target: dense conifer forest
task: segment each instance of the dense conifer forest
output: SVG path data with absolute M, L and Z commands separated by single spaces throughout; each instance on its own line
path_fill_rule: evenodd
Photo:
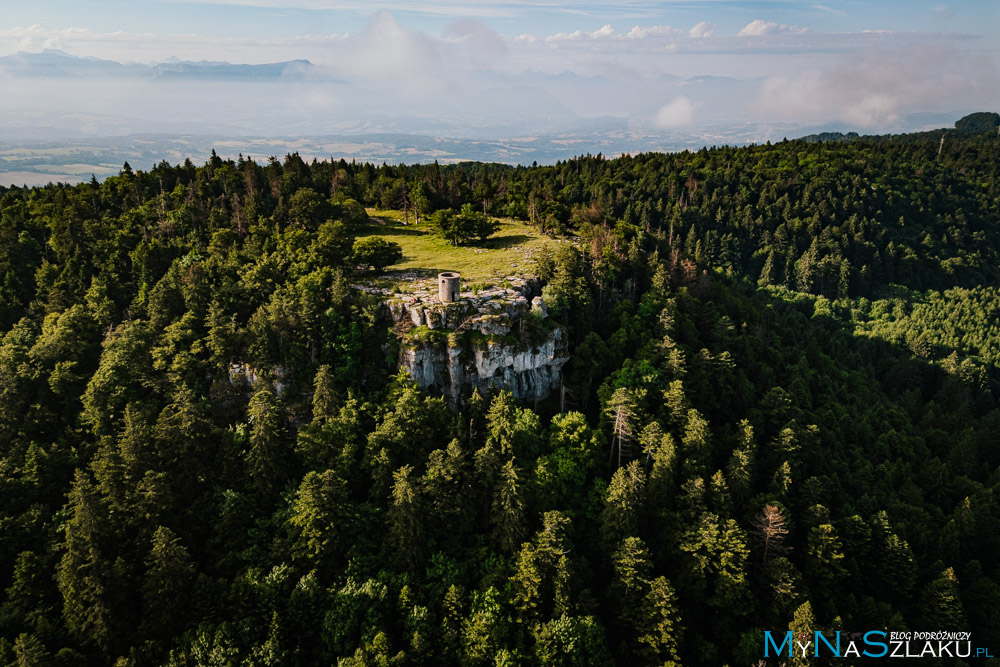
M 123 171 L 102 182 L 0 191 L 0 665 L 756 665 L 763 657 L 765 630 L 961 630 L 1000 651 L 1000 138 L 954 133 L 806 142 L 608 158 L 588 156 L 549 166 L 515 168 L 489 164 L 386 166 L 287 157 L 260 164 L 241 159 Z M 374 296 L 351 287 L 360 277 L 352 240 L 373 206 L 431 215 L 472 210 L 527 220 L 544 233 L 576 239 L 536 261 L 550 314 L 569 331 L 571 359 L 563 375 L 568 400 L 521 406 L 508 393 L 474 394 L 458 409 L 422 392 L 395 365 L 394 333 Z M 231 382 L 234 363 L 255 373 L 250 385 Z

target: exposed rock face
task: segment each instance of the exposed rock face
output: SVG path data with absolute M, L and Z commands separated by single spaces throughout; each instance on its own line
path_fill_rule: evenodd
M 261 374 L 261 370 L 250 366 L 242 362 L 232 362 L 228 372 L 230 384 L 235 388 L 248 391 L 252 391 L 264 379 Z M 288 374 L 284 366 L 279 365 L 270 369 L 272 385 L 276 395 L 280 398 L 288 387 Z
M 529 349 L 521 349 L 491 341 L 477 341 L 470 346 L 452 345 L 450 341 L 434 344 L 404 345 L 400 357 L 400 365 L 406 369 L 422 389 L 448 397 L 449 401 L 457 405 L 475 389 L 487 395 L 501 389 L 509 390 L 520 400 L 527 402 L 546 399 L 560 385 L 563 365 L 569 360 L 564 329 L 557 328 L 552 330 L 547 340 Z
M 477 294 L 464 293 L 453 303 L 441 303 L 431 295 L 417 294 L 387 301 L 388 312 L 394 322 L 404 328 L 427 327 L 434 335 L 415 336 L 412 330 L 403 334 L 399 361 L 421 388 L 430 393 L 443 395 L 454 405 L 458 405 L 476 389 L 487 395 L 504 388 L 524 402 L 546 399 L 560 385 L 563 365 L 569 360 L 567 338 L 564 330 L 557 326 L 535 326 L 530 342 L 524 342 L 528 318 L 544 319 L 547 313 L 540 296 L 529 301 L 536 286 L 524 280 L 511 287 L 484 291 Z

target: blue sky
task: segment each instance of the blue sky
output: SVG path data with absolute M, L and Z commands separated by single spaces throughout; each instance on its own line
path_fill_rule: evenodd
M 79 56 L 148 63 L 172 58 L 254 63 L 307 59 L 319 66 L 327 81 L 293 91 L 286 112 L 327 117 L 331 130 L 369 121 L 361 108 L 380 100 L 380 115 L 405 107 L 407 116 L 442 117 L 442 107 L 453 112 L 455 125 L 486 127 L 523 112 L 526 132 L 535 130 L 529 119 L 608 116 L 657 131 L 706 131 L 707 124 L 775 121 L 805 127 L 821 125 L 866 131 L 911 130 L 913 114 L 1000 109 L 1000 1 L 875 0 L 785 0 L 742 2 L 723 0 L 622 0 L 615 2 L 492 0 L 390 0 L 381 3 L 364 0 L 89 0 L 85 2 L 58 0 L 4 1 L 0 17 L 0 55 L 54 48 Z M 98 100 L 73 98 L 70 89 L 38 81 L 21 89 L 20 109 L 47 102 L 84 108 L 90 113 L 105 113 Z M 144 91 L 142 100 L 132 100 L 124 90 L 110 96 L 125 108 L 155 99 L 160 107 L 179 109 L 188 99 L 170 98 L 164 88 Z M 497 91 L 503 91 L 503 112 L 494 110 Z
M 930 41 L 946 36 L 965 35 L 979 48 L 995 52 L 1000 41 L 1000 4 L 995 0 L 963 0 L 949 3 L 936 0 L 827 0 L 820 2 L 793 0 L 738 2 L 723 0 L 680 0 L 668 1 L 624 0 L 614 3 L 553 0 L 538 3 L 519 0 L 447 0 L 370 2 L 366 0 L 133 0 L 127 3 L 116 0 L 33 0 L 26 2 L 5 1 L 0 18 L 0 49 L 5 53 L 47 45 L 68 47 L 85 54 L 125 60 L 143 56 L 193 58 L 212 52 L 211 43 L 192 48 L 190 36 L 243 39 L 238 49 L 227 43 L 216 47 L 219 60 L 265 61 L 281 51 L 287 39 L 290 51 L 296 48 L 295 38 L 354 34 L 365 30 L 379 11 L 388 11 L 401 26 L 435 37 L 447 34 L 454 22 L 471 19 L 480 21 L 501 37 L 511 39 L 524 35 L 544 36 L 596 31 L 607 25 L 624 34 L 634 27 L 647 28 L 667 26 L 684 32 L 703 22 L 714 26 L 713 37 L 736 36 L 754 21 L 819 33 L 848 35 L 868 31 L 921 34 Z
M 323 0 L 244 0 L 229 2 L 205 1 L 139 0 L 124 2 L 109 0 L 33 0 L 29 2 L 5 2 L 2 20 L 5 28 L 38 24 L 54 29 L 81 27 L 97 32 L 186 33 L 227 36 L 288 37 L 318 30 L 358 30 L 380 9 L 390 10 L 405 25 L 429 31 L 439 31 L 454 18 L 478 18 L 489 22 L 497 32 L 511 36 L 527 33 L 541 34 L 596 29 L 607 23 L 692 25 L 706 20 L 719 26 L 720 32 L 735 34 L 753 19 L 807 26 L 815 30 L 838 32 L 866 30 L 991 32 L 996 37 L 998 10 L 995 0 L 964 0 L 947 4 L 936 0 L 886 0 L 866 2 L 854 0 L 744 2 L 684 0 L 673 2 L 626 1 L 615 3 L 585 2 L 454 2 L 449 0 L 376 2 Z

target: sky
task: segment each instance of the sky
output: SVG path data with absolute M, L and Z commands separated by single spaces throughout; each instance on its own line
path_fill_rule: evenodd
M 255 64 L 305 59 L 314 64 L 307 81 L 211 85 L 17 77 L 0 65 L 0 139 L 13 139 L 32 118 L 55 133 L 72 130 L 101 133 L 208 127 L 246 133 L 392 131 L 478 136 L 544 133 L 611 119 L 636 132 L 700 134 L 727 141 L 749 125 L 884 132 L 915 129 L 951 114 L 1000 109 L 1000 3 L 996 0 L 823 0 L 730 1 L 726 0 L 620 0 L 614 4 L 576 0 L 443 0 L 370 2 L 366 0 L 75 0 L 0 0 L 0 56 L 57 49 L 72 55 L 131 63 L 156 63 L 172 59 Z

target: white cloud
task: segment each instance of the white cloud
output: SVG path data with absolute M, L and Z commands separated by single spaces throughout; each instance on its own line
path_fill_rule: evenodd
M 682 35 L 683 31 L 674 28 L 668 25 L 656 25 L 652 26 L 634 26 L 624 37 L 631 39 L 664 38 Z
M 807 29 L 789 25 L 770 22 L 759 19 L 755 19 L 742 29 L 737 35 L 741 37 L 752 36 L 766 36 L 786 33 L 797 34 L 807 33 Z
M 688 98 L 684 96 L 679 96 L 659 109 L 654 119 L 654 123 L 656 127 L 667 130 L 687 128 L 694 124 L 694 114 L 697 106 Z
M 701 21 L 690 29 L 689 34 L 690 38 L 704 38 L 711 37 L 716 29 L 716 25 L 712 24 L 707 21 Z
M 474 19 L 463 19 L 449 25 L 445 30 L 442 37 L 442 47 L 454 49 L 463 65 L 486 70 L 502 70 L 505 66 L 509 52 L 507 41 L 481 21 Z
M 345 64 L 350 76 L 356 80 L 391 86 L 410 95 L 423 95 L 436 92 L 449 86 L 447 67 L 436 42 L 422 33 L 406 29 L 399 25 L 390 13 L 382 11 L 377 13 L 371 22 L 360 35 L 351 39 L 346 57 Z
M 594 32 L 587 32 L 579 30 L 569 33 L 562 32 L 547 36 L 545 39 L 548 42 L 575 41 L 579 41 L 591 39 L 604 39 L 616 36 L 613 28 L 610 24 L 606 24 Z
M 669 25 L 635 26 L 630 29 L 628 33 L 623 34 L 617 33 L 610 24 L 606 24 L 597 30 L 589 32 L 579 30 L 569 33 L 561 32 L 543 38 L 548 42 L 567 42 L 593 40 L 639 40 L 671 38 L 681 36 L 684 32 Z M 536 40 L 535 36 L 523 35 L 516 39 L 530 41 Z
M 610 37 L 614 35 L 614 30 L 610 24 L 606 24 L 599 29 L 591 33 L 591 37 L 595 38 L 599 38 Z
M 894 130 L 909 112 L 920 111 L 948 112 L 964 108 L 994 108 L 1000 103 L 999 80 L 996 64 L 981 57 L 964 54 L 945 48 L 916 45 L 887 52 L 855 54 L 825 68 L 807 68 L 792 76 L 767 78 L 762 89 L 761 111 L 776 118 L 806 123 L 835 122 L 847 123 L 856 128 L 884 131 Z

